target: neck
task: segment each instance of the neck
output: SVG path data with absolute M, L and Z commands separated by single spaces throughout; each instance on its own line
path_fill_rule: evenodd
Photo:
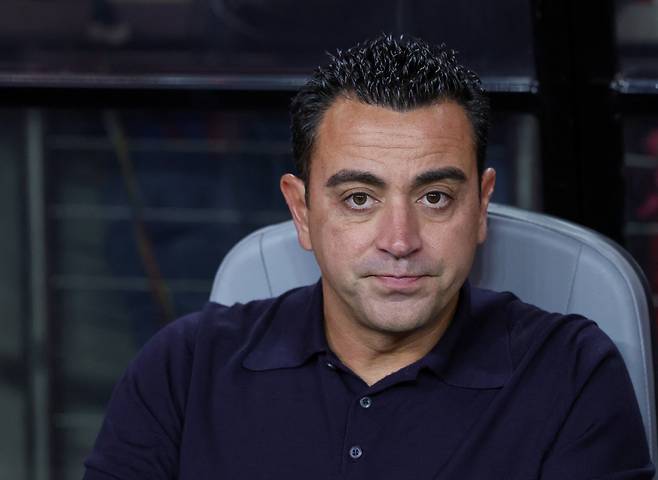
M 442 337 L 452 320 L 457 306 L 458 296 L 456 294 L 435 320 L 420 328 L 407 332 L 387 332 L 366 327 L 364 323 L 351 319 L 344 315 L 329 315 L 325 309 L 325 332 L 329 346 L 345 365 L 370 386 L 387 376 L 419 360 L 427 354 Z

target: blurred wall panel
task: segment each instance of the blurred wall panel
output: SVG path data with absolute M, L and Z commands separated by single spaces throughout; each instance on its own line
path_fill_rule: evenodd
M 0 437 L 0 478 L 15 479 L 25 478 L 27 461 L 26 454 L 27 442 L 26 433 L 26 371 L 24 365 L 24 326 L 26 318 L 25 278 L 24 273 L 25 259 L 24 176 L 24 157 L 21 126 L 22 122 L 21 112 L 0 110 L 0 195 L 0 306 L 2 310 L 0 316 L 0 423 L 2 430 Z

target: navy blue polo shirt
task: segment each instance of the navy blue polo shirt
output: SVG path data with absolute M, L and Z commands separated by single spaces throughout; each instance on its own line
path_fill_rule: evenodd
M 523 303 L 513 296 L 463 286 L 454 320 L 438 343 L 425 357 L 368 387 L 329 350 L 324 332 L 321 288 L 320 284 L 290 291 L 279 298 L 228 307 L 209 303 L 203 311 L 180 319 L 162 330 L 142 349 L 115 389 L 95 447 L 86 462 L 86 480 L 147 479 L 509 479 L 650 479 L 653 473 L 639 411 L 623 361 L 612 343 L 593 322 L 581 317 L 550 314 Z

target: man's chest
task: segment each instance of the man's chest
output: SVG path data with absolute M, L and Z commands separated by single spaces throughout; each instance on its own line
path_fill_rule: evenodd
M 383 389 L 361 387 L 340 370 L 316 368 L 308 371 L 287 370 L 256 372 L 251 380 L 232 381 L 229 377 L 213 385 L 205 385 L 191 394 L 192 402 L 188 405 L 180 453 L 180 479 L 230 478 L 273 479 L 319 478 L 334 479 L 465 478 L 487 478 L 498 469 L 500 478 L 533 478 L 532 472 L 540 467 L 542 449 L 532 442 L 545 442 L 548 434 L 514 436 L 516 431 L 538 427 L 542 417 L 537 411 L 537 418 L 516 418 L 504 405 L 505 389 L 473 389 L 452 387 L 429 375 L 421 375 L 414 381 L 394 383 Z

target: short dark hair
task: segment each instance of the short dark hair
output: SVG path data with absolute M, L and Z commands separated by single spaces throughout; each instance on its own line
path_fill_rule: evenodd
M 330 62 L 325 66 L 317 68 L 309 80 L 294 97 L 291 104 L 291 123 L 293 155 L 300 178 L 307 184 L 311 167 L 310 161 L 319 125 L 325 112 L 339 96 L 352 97 L 364 103 L 390 108 L 396 111 L 406 111 L 444 101 L 454 101 L 465 109 L 473 130 L 478 174 L 483 173 L 489 124 L 490 106 L 478 76 L 457 61 L 456 52 L 443 45 L 435 46 L 419 39 L 401 36 L 397 38 L 383 34 L 374 39 L 358 44 L 347 50 L 329 54 Z

